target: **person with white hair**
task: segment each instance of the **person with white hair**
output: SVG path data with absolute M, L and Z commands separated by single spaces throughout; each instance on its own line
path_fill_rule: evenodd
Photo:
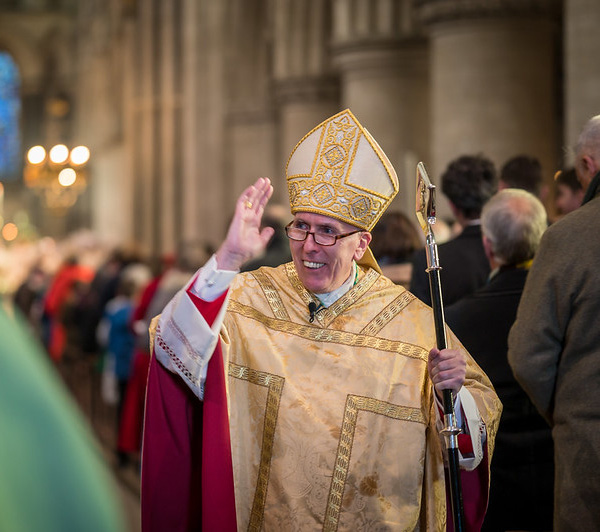
M 514 322 L 522 291 L 533 259 L 547 225 L 545 208 L 537 197 L 523 189 L 507 188 L 492 196 L 483 208 L 481 216 L 482 242 L 491 270 L 488 282 L 478 290 L 446 308 L 447 323 L 491 380 L 504 407 L 497 435 L 491 468 L 489 505 L 482 528 L 483 532 L 511 530 L 551 530 L 553 505 L 553 443 L 550 429 L 513 376 L 507 357 L 509 331 Z

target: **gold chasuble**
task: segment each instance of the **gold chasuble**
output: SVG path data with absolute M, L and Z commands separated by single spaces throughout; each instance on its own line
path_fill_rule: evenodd
M 333 305 L 317 312 L 313 324 L 309 322 L 308 303 L 315 300 L 299 281 L 292 262 L 274 269 L 266 268 L 236 276 L 229 292 L 227 311 L 221 336 L 227 379 L 237 519 L 239 530 L 446 530 L 446 505 L 442 445 L 436 425 L 437 416 L 433 388 L 427 372 L 428 351 L 436 344 L 431 310 L 407 291 L 371 269 L 361 270 L 356 285 Z M 465 388 L 470 392 L 486 426 L 489 458 L 499 420 L 500 404 L 487 377 L 468 354 Z M 465 350 L 455 336 L 448 331 L 448 347 Z

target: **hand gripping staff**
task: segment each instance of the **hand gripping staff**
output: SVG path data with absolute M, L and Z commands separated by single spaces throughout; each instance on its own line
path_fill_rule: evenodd
M 416 201 L 416 215 L 420 225 L 426 237 L 427 274 L 429 278 L 430 290 L 437 344 L 439 350 L 445 349 L 447 343 L 440 277 L 440 269 L 437 246 L 431 227 L 436 222 L 435 193 L 435 187 L 429 179 L 423 163 L 419 162 L 417 166 Z M 456 426 L 453 397 L 451 390 L 447 389 L 443 391 L 444 423 L 444 429 L 441 431 L 445 439 L 447 448 L 450 490 L 454 528 L 455 532 L 464 532 L 464 515 L 458 456 L 458 435 L 462 430 Z

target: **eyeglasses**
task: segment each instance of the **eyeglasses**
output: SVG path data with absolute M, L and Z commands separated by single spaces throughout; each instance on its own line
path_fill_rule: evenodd
M 285 227 L 285 231 L 288 238 L 295 241 L 304 241 L 312 233 L 315 243 L 324 246 L 332 246 L 336 244 L 337 240 L 358 233 L 362 232 L 362 230 L 358 230 L 338 235 L 314 232 L 291 226 L 295 222 L 291 222 Z

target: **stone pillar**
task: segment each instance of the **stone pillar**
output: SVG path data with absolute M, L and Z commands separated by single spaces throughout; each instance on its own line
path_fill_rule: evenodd
M 301 2 L 293 0 L 282 0 L 275 3 L 274 22 L 273 64 L 276 97 L 279 111 L 278 134 L 278 160 L 277 165 L 279 172 L 275 185 L 274 200 L 287 204 L 287 187 L 285 179 L 285 165 L 292 150 L 305 134 L 325 119 L 339 110 L 338 99 L 338 82 L 331 70 L 328 52 L 328 46 L 330 35 L 330 4 L 321 0 L 308 0 Z
M 259 177 L 268 177 L 281 188 L 281 177 L 283 170 L 277 165 L 276 136 L 276 124 L 274 111 L 269 108 L 253 110 L 240 110 L 229 113 L 226 125 L 227 131 L 226 136 L 229 155 L 225 162 L 225 166 L 229 184 L 228 195 L 230 213 L 233 214 L 236 199 L 241 192 Z M 282 190 L 277 190 L 277 198 Z
M 598 22 L 600 18 L 600 3 L 595 0 L 566 0 L 564 8 L 564 36 L 565 108 L 565 145 L 570 148 L 574 147 L 582 127 L 588 119 L 600 113 L 600 64 L 598 60 L 600 53 L 600 34 L 598 30 Z M 568 152 L 568 164 L 573 164 L 573 154 Z
M 390 209 L 398 209 L 410 216 L 414 216 L 416 169 L 417 162 L 422 159 L 427 165 L 429 142 L 428 53 L 427 44 L 415 22 L 410 0 L 377 0 L 369 2 L 357 2 L 349 0 L 335 0 L 333 24 L 334 28 L 333 43 L 334 62 L 340 73 L 342 107 L 349 107 L 361 122 L 375 137 L 396 169 L 400 185 L 400 190 Z
M 191 75 L 194 91 L 185 93 L 186 131 L 193 131 L 192 136 L 186 140 L 188 150 L 196 151 L 191 159 L 191 152 L 186 152 L 186 163 L 193 160 L 194 165 L 186 168 L 185 185 L 193 181 L 193 188 L 185 192 L 191 194 L 185 225 L 194 220 L 195 225 L 187 227 L 186 233 L 194 239 L 217 245 L 224 239 L 226 226 L 233 209 L 227 182 L 225 178 L 225 161 L 229 155 L 225 140 L 226 96 L 225 77 L 227 42 L 229 38 L 228 3 L 203 0 L 195 6 L 185 5 L 194 14 L 195 27 L 189 28 L 191 39 L 185 42 L 185 53 L 190 55 L 191 71 L 185 73 Z M 192 4 L 193 0 L 186 2 Z
M 271 79 L 272 11 L 270 2 L 266 0 L 245 0 L 232 3 L 228 16 L 230 32 L 226 79 L 227 101 L 226 136 L 227 156 L 225 162 L 225 168 L 231 212 L 238 194 L 259 177 L 266 176 L 277 182 L 283 171 L 278 165 L 278 156 L 276 148 L 276 116 Z
M 128 121 L 124 119 L 128 112 L 128 101 L 124 96 L 125 79 L 130 67 L 124 33 L 116 20 L 111 20 L 105 4 L 100 4 L 80 12 L 77 28 L 77 91 L 74 135 L 69 145 L 84 144 L 90 148 L 91 156 L 87 170 L 88 176 L 88 189 L 79 199 L 68 215 L 72 215 L 82 208 L 82 212 L 87 212 L 94 232 L 102 239 L 113 244 L 130 244 L 134 238 L 133 215 L 131 206 L 134 195 L 131 168 L 127 161 L 127 146 L 124 142 Z
M 182 71 L 181 84 L 182 109 L 186 109 L 181 118 L 181 184 L 182 194 L 179 199 L 179 205 L 181 220 L 181 231 L 180 238 L 185 242 L 191 241 L 196 238 L 204 222 L 202 215 L 201 200 L 203 183 L 200 178 L 201 163 L 204 151 L 199 143 L 200 134 L 203 124 L 199 110 L 200 105 L 199 100 L 201 82 L 200 59 L 202 54 L 200 44 L 201 34 L 199 30 L 200 24 L 200 3 L 196 0 L 182 0 L 182 13 L 181 30 L 182 36 L 181 65 Z
M 422 0 L 420 14 L 431 38 L 431 111 L 432 153 L 431 176 L 434 182 L 452 159 L 464 154 L 481 154 L 490 157 L 499 168 L 510 157 L 520 154 L 535 156 L 541 161 L 546 179 L 550 181 L 560 162 L 557 156 L 560 142 L 558 117 L 556 52 L 558 31 L 556 20 L 560 3 L 554 0 L 522 2 L 516 0 Z
M 134 236 L 144 252 L 153 255 L 160 254 L 160 214 L 157 210 L 159 200 L 157 186 L 159 161 L 158 138 L 159 123 L 158 118 L 158 94 L 156 54 L 159 46 L 157 39 L 155 22 L 158 17 L 155 1 L 150 0 L 141 0 L 139 10 L 140 16 L 136 24 L 133 39 L 133 53 L 134 85 L 132 89 L 131 116 L 132 167 L 134 184 L 134 200 L 133 204 Z
M 135 139 L 139 134 L 135 127 L 137 116 L 137 108 L 135 102 L 136 79 L 135 28 L 133 21 L 129 20 L 123 23 L 123 33 L 120 52 L 122 56 L 122 81 L 123 85 L 122 98 L 122 145 L 124 154 L 121 168 L 123 180 L 122 192 L 126 199 L 126 229 L 122 237 L 127 242 L 137 243 L 139 236 L 139 228 L 135 222 L 137 211 L 139 189 L 136 187 L 137 175 L 134 156 L 136 143 Z
M 160 2 L 158 14 L 161 20 L 160 45 L 159 61 L 157 67 L 159 73 L 158 80 L 160 130 L 158 134 L 159 142 L 157 147 L 159 151 L 157 190 L 159 198 L 157 205 L 160 215 L 160 226 L 156 228 L 160 233 L 160 253 L 176 253 L 181 235 L 180 212 L 181 190 L 179 185 L 181 180 L 181 145 L 180 141 L 181 95 L 181 50 L 180 41 L 181 35 L 179 30 L 181 11 L 181 0 L 174 0 L 170 2 Z

